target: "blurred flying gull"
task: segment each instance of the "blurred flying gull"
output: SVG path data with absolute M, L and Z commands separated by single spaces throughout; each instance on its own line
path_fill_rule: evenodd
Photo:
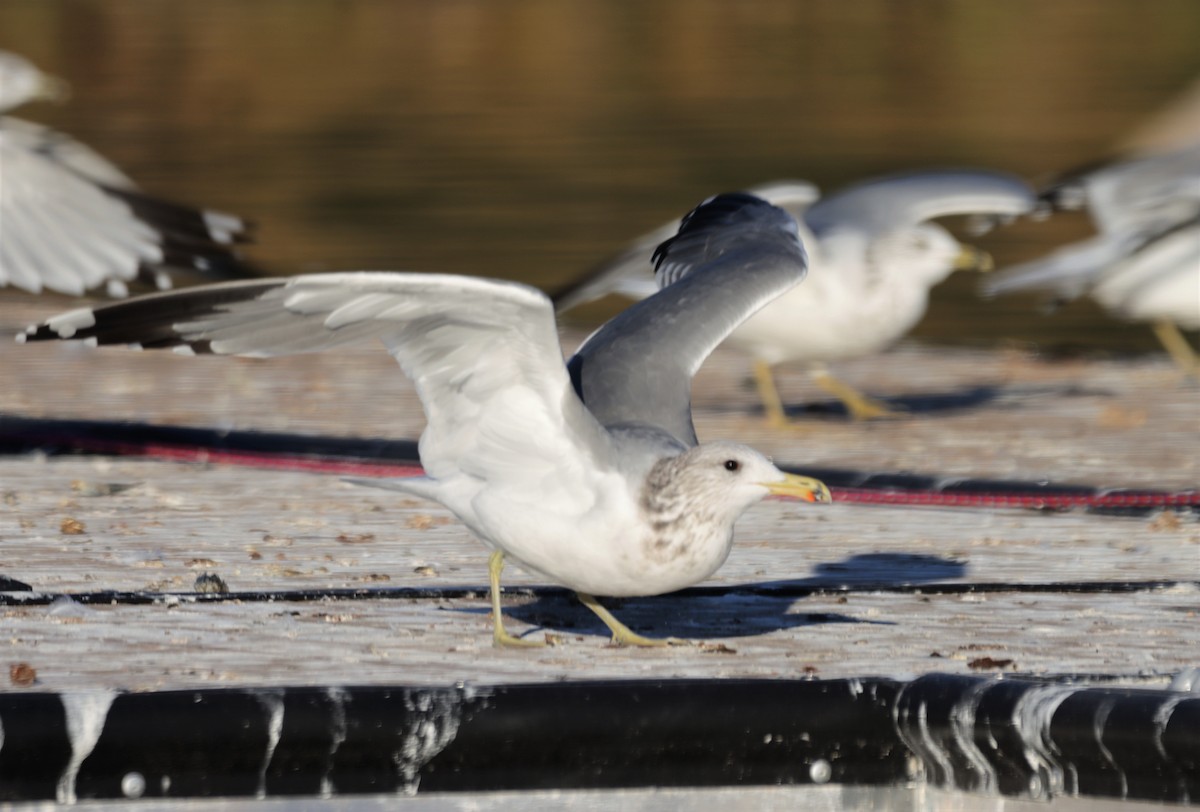
M 991 260 L 986 254 L 956 241 L 944 228 L 926 221 L 950 215 L 982 215 L 1006 219 L 1028 212 L 1036 201 L 1032 190 L 1022 181 L 1007 174 L 978 170 L 937 170 L 882 177 L 856 184 L 821 200 L 813 185 L 801 182 L 775 182 L 749 191 L 788 211 L 798 220 L 811 265 L 805 283 L 780 296 L 732 332 L 727 343 L 753 356 L 756 382 L 770 423 L 784 427 L 788 421 L 773 379 L 772 366 L 788 362 L 805 362 L 818 385 L 840 399 L 857 420 L 888 415 L 890 410 L 831 375 L 825 363 L 873 354 L 891 346 L 919 322 L 927 307 L 929 290 L 956 269 L 989 269 Z M 645 269 L 661 229 L 640 239 L 616 257 L 552 297 L 560 311 L 612 292 L 638 299 L 652 293 L 655 283 Z
M 1087 209 L 1097 232 L 1093 237 L 1059 249 L 1044 258 L 1005 269 L 986 284 L 983 291 L 989 295 L 1031 290 L 1049 291 L 1058 302 L 1088 295 L 1117 318 L 1151 323 L 1160 341 L 1181 369 L 1200 378 L 1200 362 L 1179 329 L 1200 330 L 1200 143 L 1169 152 L 1139 156 L 1068 175 L 1047 189 L 1041 197 L 1053 211 Z
M 83 144 L 59 132 L 9 116 L 0 116 L 0 287 L 10 285 L 36 294 L 44 289 L 77 296 L 105 284 L 110 296 L 126 296 L 128 283 L 135 281 L 162 289 L 172 286 L 168 270 L 185 270 L 226 278 L 248 275 L 234 253 L 234 244 L 245 239 L 247 224 L 237 217 L 212 211 L 198 210 L 143 195 L 117 167 Z M 0 113 L 32 100 L 64 98 L 66 83 L 45 74 L 19 55 L 0 51 Z
M 783 473 L 755 449 L 729 442 L 697 443 L 690 412 L 690 380 L 704 359 L 746 316 L 805 278 L 806 260 L 795 221 L 785 212 L 747 194 L 718 195 L 697 207 L 655 252 L 659 275 L 671 275 L 671 284 L 615 317 L 589 338 L 565 367 L 551 303 L 545 295 L 523 284 L 448 275 L 400 273 L 339 273 L 217 284 L 72 311 L 30 328 L 18 340 L 69 339 L 206 353 L 267 356 L 317 351 L 379 338 L 415 384 L 428 419 L 419 447 L 426 477 L 356 481 L 440 501 L 491 549 L 490 582 L 496 645 L 535 644 L 506 633 L 500 614 L 500 575 L 506 558 L 571 590 L 610 627 L 617 644 L 664 645 L 625 628 L 594 596 L 640 596 L 675 591 L 705 579 L 723 563 L 731 548 L 733 523 L 744 510 L 770 493 L 827 502 L 829 491 L 816 480 Z

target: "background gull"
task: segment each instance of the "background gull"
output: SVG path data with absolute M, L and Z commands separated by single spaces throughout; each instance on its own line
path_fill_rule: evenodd
M 1200 362 L 1178 328 L 1200 330 L 1200 142 L 1181 149 L 1114 162 L 1065 177 L 1042 194 L 1050 209 L 1060 211 L 1086 208 L 1098 233 L 1092 237 L 1056 251 L 1044 258 L 1008 268 L 984 285 L 988 295 L 1030 290 L 1049 291 L 1059 302 L 1087 295 L 1119 319 L 1151 322 L 1159 339 L 1182 369 L 1200 378 Z
M 220 284 L 144 297 L 61 315 L 19 337 L 34 340 L 62 338 L 223 354 L 267 356 L 317 351 L 374 338 L 380 339 L 415 384 L 428 420 L 418 446 L 426 477 L 388 480 L 384 486 L 443 503 L 492 550 L 490 571 L 496 645 L 522 643 L 504 630 L 499 607 L 500 573 L 506 558 L 571 589 L 606 622 L 619 644 L 663 644 L 630 632 L 599 604 L 594 596 L 652 595 L 677 590 L 707 578 L 723 563 L 731 547 L 733 522 L 747 507 L 771 493 L 828 501 L 828 491 L 818 481 L 783 473 L 754 449 L 727 441 L 698 445 L 690 416 L 690 378 L 715 346 L 748 315 L 804 278 L 807 263 L 793 218 L 754 196 L 720 195 L 697 207 L 655 254 L 665 287 L 606 323 L 564 367 L 551 301 L 541 293 L 521 284 L 456 276 L 401 273 L 338 273 Z
M 0 287 L 9 285 L 36 293 L 45 289 L 77 296 L 104 283 L 110 295 L 124 296 L 127 283 L 135 280 L 164 289 L 172 284 L 166 270 L 178 269 L 229 277 L 246 274 L 233 251 L 233 244 L 245 237 L 246 224 L 235 216 L 199 210 L 144 196 L 117 167 L 83 144 L 59 132 L 5 115 L 0 118 Z M 61 98 L 67 90 L 64 82 L 44 74 L 20 56 L 0 50 L 0 113 L 31 100 Z
M 883 177 L 859 183 L 820 200 L 814 186 L 801 182 L 779 182 L 757 187 L 752 192 L 795 215 L 809 253 L 810 271 L 807 281 L 773 301 L 731 333 L 729 343 L 754 357 L 755 378 L 770 423 L 781 427 L 788 422 L 770 369 L 777 363 L 806 362 L 816 383 L 842 401 L 857 419 L 888 415 L 888 409 L 829 374 L 826 363 L 880 352 L 898 340 L 920 321 L 927 307 L 929 290 L 957 268 L 989 269 L 990 257 L 958 242 L 944 228 L 927 221 L 946 216 L 967 214 L 1012 217 L 1029 211 L 1035 202 L 1033 191 L 1017 177 L 983 170 L 939 170 Z M 634 242 L 630 248 L 553 297 L 560 311 L 611 292 L 638 298 L 651 293 L 655 284 L 646 271 L 651 250 L 662 229 Z

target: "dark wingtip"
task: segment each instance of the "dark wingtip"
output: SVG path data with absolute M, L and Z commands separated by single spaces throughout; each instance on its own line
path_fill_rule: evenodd
M 678 232 L 660 244 L 652 254 L 651 260 L 657 272 L 663 262 L 669 255 L 673 246 L 679 241 L 711 228 L 727 224 L 748 207 L 771 206 L 768 202 L 756 196 L 743 192 L 731 192 L 716 195 L 704 201 L 683 217 Z
M 169 280 L 169 276 L 160 276 L 161 272 L 167 270 L 197 275 L 203 278 L 230 280 L 262 277 L 262 273 L 240 256 L 237 247 L 252 241 L 255 225 L 246 219 L 225 213 L 201 209 L 150 196 L 139 191 L 99 185 L 104 192 L 128 205 L 135 217 L 157 232 L 163 253 L 161 260 L 139 269 L 138 281 L 151 287 L 162 287 L 162 280 Z
M 16 338 L 18 342 L 61 340 L 85 341 L 98 345 L 128 345 L 149 349 L 186 347 L 197 354 L 211 352 L 210 342 L 201 336 L 186 334 L 179 326 L 220 313 L 226 306 L 255 299 L 288 283 L 287 277 L 263 280 L 251 280 L 202 286 L 180 291 L 165 291 L 114 302 L 91 308 L 80 308 L 57 315 L 40 324 L 29 327 Z

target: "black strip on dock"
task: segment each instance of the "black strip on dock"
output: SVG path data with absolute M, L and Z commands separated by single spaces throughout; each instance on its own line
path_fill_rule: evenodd
M 667 680 L 495 685 L 233 688 L 134 693 L 0 692 L 0 801 L 207 797 L 344 796 L 357 794 L 556 789 L 833 784 L 901 787 L 920 780 L 945 789 L 1040 800 L 1063 795 L 1185 803 L 1200 796 L 1200 695 L 1172 691 L 1086 687 L 1045 681 L 930 675 L 905 683 L 886 679 L 812 680 Z

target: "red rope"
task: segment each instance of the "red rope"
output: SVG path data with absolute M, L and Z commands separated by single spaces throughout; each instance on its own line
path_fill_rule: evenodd
M 127 456 L 143 456 L 161 460 L 237 465 L 277 470 L 305 472 L 347 476 L 388 477 L 422 476 L 424 472 L 419 464 L 278 455 L 276 454 L 149 444 L 131 444 L 102 441 L 88 444 L 96 450 Z
M 858 488 L 832 488 L 833 501 L 878 504 L 966 507 L 991 507 L 1037 509 L 1063 509 L 1085 507 L 1121 508 L 1186 507 L 1200 506 L 1200 492 L 1152 493 L 1050 494 L 1018 491 L 985 493 L 967 493 L 932 491 L 894 490 L 877 490 Z
M 925 490 L 881 489 L 835 487 L 830 489 L 834 501 L 867 504 L 983 508 L 1059 509 L 1082 508 L 1188 508 L 1200 506 L 1200 490 L 1169 493 L 1121 492 L 1082 494 L 1042 493 L 1034 491 L 1017 491 L 972 493 Z M 423 470 L 419 464 L 296 456 L 221 449 L 211 449 L 166 445 L 94 441 L 87 444 L 94 450 L 123 455 L 144 456 L 158 459 L 244 466 L 345 476 L 380 477 L 406 477 L 423 475 Z

